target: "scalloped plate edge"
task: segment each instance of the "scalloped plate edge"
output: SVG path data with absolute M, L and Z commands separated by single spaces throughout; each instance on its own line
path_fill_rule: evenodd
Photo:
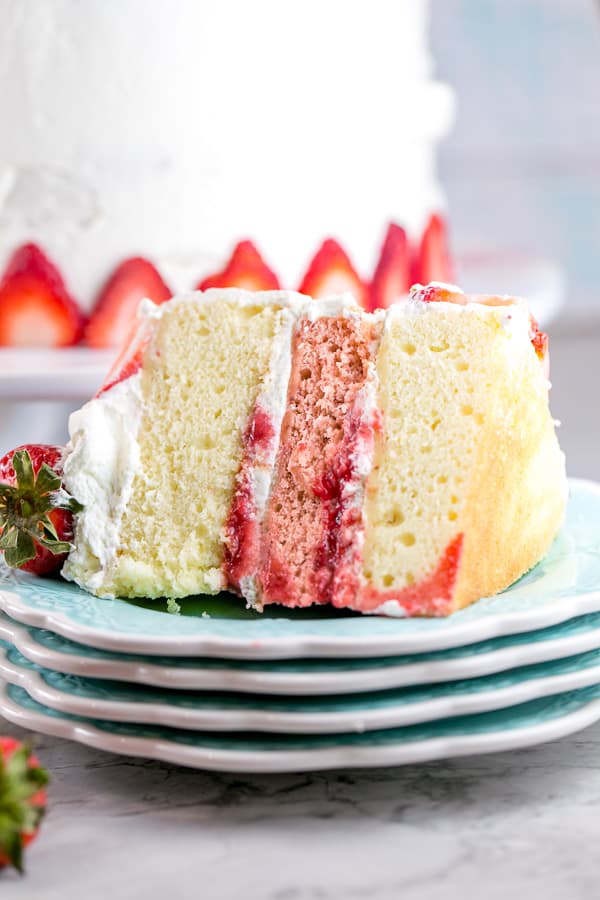
M 519 749 L 562 738 L 581 730 L 600 720 L 600 698 L 590 701 L 576 711 L 540 724 L 476 735 L 462 735 L 382 746 L 340 747 L 285 751 L 256 751 L 218 750 L 209 747 L 181 745 L 171 741 L 106 733 L 88 723 L 80 723 L 48 716 L 24 709 L 7 696 L 7 684 L 0 681 L 0 713 L 13 724 L 42 733 L 66 739 L 108 752 L 129 756 L 147 758 L 204 770 L 246 773 L 289 773 L 352 767 L 367 768 L 402 765 L 454 757 L 475 755 Z
M 52 631 L 72 641 L 104 650 L 149 655 L 198 656 L 254 660 L 285 659 L 316 657 L 339 658 L 387 656 L 428 652 L 456 647 L 511 634 L 528 632 L 558 624 L 580 615 L 600 611 L 600 590 L 582 596 L 574 595 L 561 599 L 556 607 L 545 607 L 525 612 L 498 614 L 436 633 L 386 636 L 324 638 L 319 636 L 244 640 L 237 638 L 199 636 L 179 637 L 132 636 L 120 633 L 114 634 L 75 623 L 63 614 L 23 607 L 17 594 L 0 591 L 0 608 L 10 617 L 24 624 Z
M 383 709 L 369 708 L 367 695 L 364 709 L 313 712 L 248 709 L 194 709 L 178 707 L 165 703 L 139 703 L 134 700 L 95 699 L 70 693 L 48 684 L 40 673 L 28 670 L 8 659 L 6 650 L 0 647 L 0 678 L 23 689 L 37 702 L 56 711 L 85 718 L 195 730 L 276 732 L 294 734 L 327 734 L 370 731 L 401 727 L 443 719 L 492 711 L 591 686 L 600 683 L 600 664 L 574 672 L 530 678 L 504 687 L 473 693 L 464 693 L 397 705 Z
M 62 653 L 36 642 L 28 632 L 28 626 L 10 619 L 0 619 L 0 638 L 11 642 L 20 653 L 32 662 L 53 671 L 79 676 L 122 681 L 154 687 L 185 690 L 222 690 L 279 695 L 317 695 L 343 693 L 357 693 L 474 678 L 502 672 L 513 668 L 556 660 L 600 648 L 600 627 L 581 634 L 508 647 L 458 658 L 369 669 L 352 669 L 345 672 L 277 672 L 231 669 L 178 668 L 141 661 L 102 660 Z

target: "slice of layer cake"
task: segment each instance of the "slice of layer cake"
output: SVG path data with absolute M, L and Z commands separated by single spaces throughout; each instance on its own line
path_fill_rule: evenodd
M 349 298 L 321 301 L 282 292 L 209 291 L 146 307 L 137 333 L 101 394 L 71 419 L 72 445 L 65 467 L 66 488 L 86 507 L 76 523 L 75 548 L 65 566 L 65 575 L 101 596 L 178 597 L 230 587 L 258 610 L 272 603 L 301 607 L 326 603 L 363 612 L 399 615 L 443 615 L 509 585 L 542 557 L 561 524 L 566 496 L 564 464 L 549 411 L 545 337 L 537 331 L 524 302 L 496 297 L 467 298 L 457 289 L 434 285 L 414 290 L 411 299 L 375 315 L 364 314 Z
M 224 535 L 243 452 L 243 435 L 249 421 L 261 405 L 272 435 L 279 431 L 289 372 L 289 346 L 299 295 L 216 290 L 180 297 L 158 307 L 146 302 L 139 327 L 98 396 L 70 418 L 71 448 L 65 467 L 65 484 L 85 506 L 76 524 L 75 547 L 64 568 L 64 575 L 99 596 L 150 597 L 181 597 L 196 593 L 220 591 L 226 584 Z M 267 442 L 258 468 L 273 465 Z M 254 499 L 261 493 L 254 484 Z

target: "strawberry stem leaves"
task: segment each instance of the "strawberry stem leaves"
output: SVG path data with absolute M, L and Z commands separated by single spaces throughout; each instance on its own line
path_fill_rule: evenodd
M 83 506 L 63 489 L 61 478 L 47 463 L 43 463 L 36 475 L 29 450 L 21 449 L 14 452 L 12 463 L 16 479 L 16 485 L 0 484 L 0 550 L 4 551 L 5 561 L 10 567 L 19 568 L 36 557 L 38 544 L 54 555 L 67 554 L 72 548 L 71 543 L 60 539 L 49 514 L 56 509 L 63 509 L 75 514 L 82 510 Z
M 50 468 L 47 463 L 43 463 L 38 472 L 36 485 L 38 490 L 42 494 L 60 490 L 61 486 L 61 479 L 54 470 Z M 20 452 L 27 452 L 25 451 L 17 451 Z
M 15 472 L 17 483 L 22 490 L 33 490 L 35 486 L 35 477 L 31 457 L 28 451 L 24 450 L 19 450 L 14 453 L 12 460 L 12 464 Z
M 35 795 L 48 784 L 48 773 L 38 765 L 30 764 L 31 748 L 27 745 L 21 745 L 7 758 L 0 756 L 0 854 L 8 859 L 19 872 L 23 873 L 23 840 L 25 836 L 34 834 L 38 827 L 44 814 L 44 806 L 35 803 Z
M 28 561 L 35 558 L 36 554 L 35 543 L 31 535 L 21 531 L 17 531 L 15 546 L 5 549 L 4 554 L 7 565 L 14 568 L 18 568 Z

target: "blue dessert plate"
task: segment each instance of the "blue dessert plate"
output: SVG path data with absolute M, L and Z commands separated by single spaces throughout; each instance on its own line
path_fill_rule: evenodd
M 308 696 L 365 692 L 474 678 L 584 653 L 600 648 L 600 613 L 590 613 L 544 629 L 491 639 L 460 647 L 426 653 L 389 657 L 271 660 L 230 660 L 202 657 L 172 657 L 119 653 L 78 644 L 50 631 L 20 624 L 0 612 L 0 638 L 16 648 L 26 659 L 46 669 L 64 674 L 183 690 L 207 690 L 248 692 L 258 694 Z
M 583 614 L 600 610 L 600 484 L 572 479 L 565 526 L 542 562 L 506 591 L 481 601 L 444 619 L 403 619 L 341 614 L 327 607 L 296 611 L 276 609 L 260 614 L 245 609 L 240 600 L 230 595 L 188 598 L 181 602 L 181 614 L 167 613 L 165 601 L 101 600 L 62 580 L 44 580 L 22 574 L 5 573 L 0 594 L 0 608 L 15 620 L 52 631 L 81 644 L 115 651 L 153 655 L 225 657 L 243 659 L 277 659 L 304 657 L 369 657 L 428 652 L 474 643 L 494 637 L 545 628 Z
M 197 768 L 233 772 L 295 772 L 346 767 L 371 767 L 397 765 L 520 748 L 559 738 L 577 731 L 600 719 L 600 684 L 535 700 L 502 710 L 439 720 L 404 727 L 358 733 L 303 735 L 196 731 L 109 721 L 59 712 L 38 702 L 19 686 L 0 683 L 0 713 L 9 721 L 28 729 L 69 739 L 113 753 L 155 759 Z
M 250 731 L 306 734 L 359 732 L 399 727 L 504 708 L 547 696 L 597 684 L 600 680 L 600 650 L 537 665 L 522 667 L 499 674 L 453 682 L 343 695 L 304 697 L 264 696 L 245 693 L 177 691 L 64 674 L 44 669 L 29 661 L 6 642 L 0 640 L 0 676 L 10 683 L 23 687 L 33 699 L 57 711 L 80 716 L 193 730 Z

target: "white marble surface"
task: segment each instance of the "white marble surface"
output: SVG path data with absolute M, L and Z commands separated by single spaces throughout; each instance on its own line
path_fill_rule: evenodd
M 4 872 L 0 877 L 0 899 L 17 900 L 245 900 L 452 900 L 524 898 L 531 900 L 594 900 L 600 895 L 600 817 L 600 729 L 600 724 L 570 738 L 528 750 L 393 769 L 282 776 L 230 776 L 199 773 L 164 764 L 127 759 L 43 736 L 36 739 L 37 752 L 52 774 L 49 811 L 41 834 L 28 853 L 26 877 Z M 557 324 L 552 341 L 553 403 L 556 415 L 563 421 L 562 436 L 573 475 L 600 478 L 600 421 L 597 398 L 600 381 L 600 335 L 570 333 Z M 18 728 L 5 724 L 0 731 L 21 735 Z
M 0 894 L 14 900 L 65 900 L 106 898 L 134 900 L 205 898 L 209 900 L 359 900 L 366 898 L 425 900 L 480 897 L 503 900 L 508 897 L 551 900 L 597 898 L 600 870 L 598 806 L 600 802 L 600 729 L 599 725 L 575 737 L 531 750 L 394 769 L 285 776 L 232 776 L 197 773 L 154 762 L 136 762 L 41 736 L 36 747 L 53 774 L 49 814 L 39 838 L 29 851 L 27 876 L 2 875 Z

